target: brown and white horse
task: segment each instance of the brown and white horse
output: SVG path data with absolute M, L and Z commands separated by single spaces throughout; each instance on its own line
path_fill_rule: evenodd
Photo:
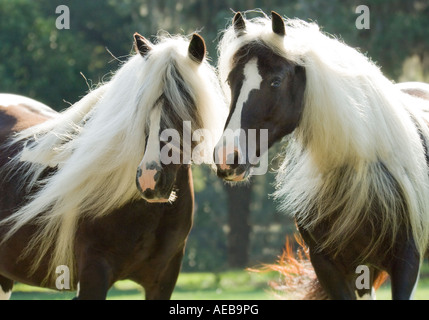
M 81 100 L 62 113 L 57 113 L 45 105 L 24 97 L 0 94 L 0 286 L 2 299 L 10 296 L 14 281 L 62 290 L 66 282 L 70 281 L 70 289 L 78 289 L 77 299 L 105 299 L 109 288 L 119 279 L 131 279 L 144 287 L 147 299 L 169 299 L 173 291 L 179 272 L 187 238 L 192 225 L 194 198 L 190 161 L 181 161 L 186 155 L 181 146 L 184 142 L 183 132 L 184 122 L 188 124 L 189 133 L 202 128 L 220 136 L 224 120 L 221 116 L 222 97 L 216 74 L 205 58 L 206 50 L 204 40 L 195 33 L 191 41 L 179 36 L 159 37 L 155 45 L 141 36 L 134 34 L 136 54 L 130 57 L 109 81 L 91 92 Z M 163 151 L 172 149 L 168 140 L 162 139 L 161 135 L 166 129 L 178 131 L 180 140 L 175 142 L 182 158 L 173 163 L 163 162 Z M 210 142 L 198 147 L 211 155 Z M 190 151 L 197 143 L 187 141 Z M 69 274 L 68 280 L 64 278 L 66 270 Z M 60 286 L 57 279 L 61 274 Z
M 218 175 L 226 180 L 237 181 L 245 179 L 251 172 L 253 165 L 242 142 L 247 140 L 242 135 L 249 130 L 268 130 L 268 139 L 257 144 L 270 147 L 284 137 L 288 138 L 285 143 L 285 159 L 277 174 L 277 190 L 275 194 L 281 209 L 295 217 L 300 232 L 310 251 L 310 258 L 320 283 L 330 299 L 353 299 L 370 296 L 373 289 L 356 286 L 357 271 L 362 266 L 369 267 L 372 284 L 383 269 L 391 275 L 393 299 L 410 299 L 418 279 L 419 269 L 429 242 L 429 207 L 428 132 L 429 84 L 408 84 L 396 85 L 389 81 L 367 57 L 336 39 L 322 33 L 316 24 L 295 19 L 285 20 L 273 11 L 271 19 L 267 17 L 248 20 L 240 13 L 236 14 L 232 24 L 224 33 L 219 49 L 219 69 L 222 82 L 230 85 L 225 88 L 230 98 L 230 112 L 225 129 L 235 130 L 237 136 L 232 147 L 221 139 L 214 152 L 218 165 Z

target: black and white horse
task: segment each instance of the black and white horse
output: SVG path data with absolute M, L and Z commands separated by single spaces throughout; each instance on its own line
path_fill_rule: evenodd
M 372 288 L 356 288 L 357 268 L 366 264 L 371 274 L 372 283 L 383 269 L 391 275 L 393 299 L 410 299 L 418 279 L 419 269 L 428 245 L 429 235 L 429 221 L 428 118 L 425 112 L 429 106 L 429 86 L 424 84 L 408 84 L 396 85 L 389 81 L 367 57 L 343 43 L 321 32 L 316 24 L 295 19 L 285 20 L 273 11 L 271 19 L 267 17 L 248 20 L 240 13 L 236 14 L 232 24 L 224 33 L 219 48 L 219 73 L 230 100 L 230 112 L 225 129 L 232 129 L 236 134 L 232 147 L 222 137 L 215 150 L 219 177 L 231 181 L 241 181 L 251 173 L 253 165 L 246 151 L 244 134 L 249 130 L 268 130 L 268 140 L 257 143 L 268 147 L 285 137 L 285 159 L 277 174 L 277 189 L 275 196 L 280 203 L 280 208 L 295 217 L 299 230 L 309 249 L 311 261 L 322 286 L 331 299 L 353 299 L 372 296 Z
M 146 299 L 169 299 L 173 291 L 179 272 L 187 238 L 192 224 L 194 200 L 190 152 L 198 146 L 198 154 L 206 153 L 211 159 L 214 143 L 209 141 L 199 143 L 190 135 L 201 129 L 211 132 L 213 139 L 219 139 L 225 119 L 221 117 L 223 100 L 215 71 L 205 59 L 206 51 L 204 40 L 195 33 L 191 41 L 181 36 L 159 37 L 154 45 L 141 36 L 134 34 L 136 54 L 130 57 L 115 74 L 111 80 L 92 91 L 81 100 L 62 113 L 58 113 L 36 101 L 15 95 L 0 94 L 0 265 L 0 298 L 9 298 L 14 281 L 57 289 L 57 270 L 69 272 L 70 289 L 78 289 L 77 299 L 105 299 L 110 287 L 119 279 L 130 279 L 145 287 Z M 175 141 L 168 140 L 169 135 L 162 136 L 166 129 L 177 133 Z M 170 153 L 178 154 L 180 158 L 169 161 Z

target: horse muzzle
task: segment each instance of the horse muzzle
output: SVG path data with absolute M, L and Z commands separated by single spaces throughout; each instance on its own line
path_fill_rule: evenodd
M 225 165 L 217 165 L 217 176 L 222 179 L 231 182 L 239 182 L 244 181 L 250 176 L 251 168 L 248 164 L 243 164 L 245 165 L 229 166 L 225 167 Z
M 170 200 L 174 185 L 174 181 L 168 181 L 169 179 L 159 171 L 155 169 L 151 170 L 143 170 L 139 167 L 137 171 L 136 182 L 137 187 L 141 194 L 142 198 L 146 200 L 149 203 L 168 203 Z

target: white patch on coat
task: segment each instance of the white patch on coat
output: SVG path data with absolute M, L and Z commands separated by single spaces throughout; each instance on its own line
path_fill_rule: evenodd
M 6 292 L 2 290 L 4 289 L 2 287 L 0 284 L 0 300 L 9 300 L 11 296 L 12 292 L 11 290 Z

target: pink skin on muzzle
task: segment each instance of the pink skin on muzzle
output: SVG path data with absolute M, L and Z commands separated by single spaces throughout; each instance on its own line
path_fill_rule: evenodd
M 216 149 L 216 160 L 221 163 L 217 163 L 219 169 L 223 171 L 233 170 L 232 169 L 231 164 L 233 164 L 235 154 L 240 154 L 239 148 L 235 147 L 233 148 L 232 153 L 227 154 L 227 151 L 231 150 L 231 148 L 223 147 L 221 147 Z M 239 175 L 232 175 L 227 178 L 228 181 L 239 182 L 245 180 L 246 176 L 246 172 L 244 172 Z M 232 162 L 230 163 L 227 162 Z
M 231 170 L 231 164 L 233 164 L 234 155 L 240 153 L 239 149 L 236 147 L 233 148 L 232 153 L 227 154 L 227 152 L 232 148 L 222 147 L 217 149 L 216 148 L 217 158 L 216 156 L 217 160 L 221 163 L 217 163 L 219 168 L 224 171 L 229 170 Z M 230 163 L 227 162 L 232 162 Z
M 155 191 L 156 185 L 155 175 L 159 172 L 155 169 L 152 170 L 143 170 L 142 174 L 138 179 L 138 181 L 143 192 L 147 190 Z M 166 199 L 144 199 L 149 203 L 166 203 L 170 200 Z
M 246 172 L 243 172 L 243 173 L 237 176 L 234 176 L 228 179 L 230 181 L 236 182 L 240 182 L 244 180 L 245 180 L 246 176 Z

